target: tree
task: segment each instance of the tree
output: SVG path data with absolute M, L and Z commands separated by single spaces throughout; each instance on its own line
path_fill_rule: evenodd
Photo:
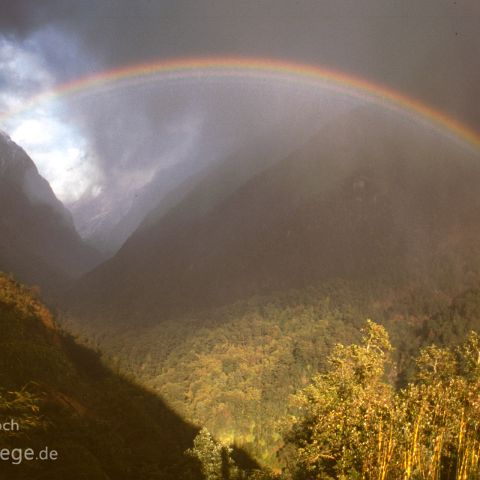
M 291 418 L 292 427 L 286 437 L 286 442 L 296 447 L 294 477 L 299 479 L 358 478 L 385 478 L 394 447 L 393 428 L 395 406 L 392 388 L 384 381 L 385 365 L 390 359 L 391 346 L 385 329 L 369 320 L 364 330 L 361 345 L 337 345 L 328 359 L 330 370 L 315 377 L 312 384 L 295 395 L 294 400 L 298 413 Z
M 205 426 L 199 432 L 195 438 L 193 448 L 186 451 L 186 454 L 197 459 L 201 465 L 201 470 L 205 480 L 235 480 L 240 478 L 240 472 L 238 468 L 231 457 L 232 448 L 215 441 Z
M 293 451 L 292 474 L 295 479 L 299 479 L 432 480 L 467 480 L 480 478 L 480 336 L 473 331 L 459 348 L 440 348 L 433 345 L 422 350 L 416 362 L 417 368 L 416 378 L 402 390 L 395 392 L 385 379 L 385 369 L 391 349 L 386 330 L 368 321 L 361 345 L 336 346 L 329 360 L 331 368 L 327 373 L 316 376 L 310 386 L 301 391 L 294 397 L 298 410 L 290 421 L 290 428 L 285 437 L 287 444 Z

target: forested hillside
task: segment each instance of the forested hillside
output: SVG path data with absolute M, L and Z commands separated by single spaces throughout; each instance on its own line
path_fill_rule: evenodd
M 82 336 L 83 340 L 103 351 L 110 365 L 154 390 L 187 419 L 207 427 L 219 440 L 240 446 L 263 465 L 278 468 L 285 464 L 276 455 L 283 442 L 279 423 L 288 412 L 289 396 L 307 385 L 317 373 L 326 371 L 328 357 L 337 343 L 348 344 L 360 340 L 360 330 L 365 318 L 373 318 L 388 327 L 395 349 L 392 354 L 393 364 L 387 376 L 392 387 L 404 387 L 415 375 L 415 359 L 422 347 L 433 343 L 445 346 L 458 345 L 470 330 L 480 331 L 480 292 L 477 288 L 457 291 L 453 288 L 434 291 L 419 283 L 402 290 L 392 289 L 380 283 L 363 284 L 335 282 L 321 287 L 293 291 L 282 295 L 259 297 L 177 320 L 163 322 L 159 325 L 120 329 L 115 324 L 103 330 L 71 323 L 67 326 Z
M 0 421 L 18 423 L 18 431 L 0 430 L 0 446 L 12 454 L 0 460 L 0 479 L 30 480 L 47 478 L 54 480 L 159 479 L 202 478 L 198 464 L 182 453 L 191 445 L 197 429 L 185 422 L 157 397 L 112 373 L 102 365 L 96 353 L 80 346 L 57 330 L 50 312 L 37 300 L 32 292 L 0 273 Z M 24 456 L 28 449 L 33 449 L 36 457 L 44 449 L 57 452 L 55 459 L 41 460 L 29 460 Z

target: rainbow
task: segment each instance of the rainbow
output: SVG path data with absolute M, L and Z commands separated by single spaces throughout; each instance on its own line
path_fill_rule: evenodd
M 386 108 L 402 112 L 435 127 L 440 131 L 454 138 L 462 140 L 480 151 L 480 134 L 468 126 L 438 110 L 387 87 L 340 72 L 315 66 L 271 59 L 224 57 L 213 58 L 209 57 L 199 57 L 168 60 L 132 65 L 92 75 L 61 85 L 54 89 L 40 94 L 28 100 L 18 108 L 0 115 L 0 125 L 9 119 L 45 103 L 61 97 L 86 93 L 98 90 L 102 91 L 126 85 L 137 85 L 164 80 L 220 78 L 226 77 L 259 79 L 263 81 L 268 79 L 279 80 L 290 83 L 324 87 L 354 97 L 380 104 Z

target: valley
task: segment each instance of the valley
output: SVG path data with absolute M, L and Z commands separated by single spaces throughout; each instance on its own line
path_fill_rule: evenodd
M 7 405 L 11 394 L 32 403 L 32 443 L 50 442 L 62 452 L 61 461 L 44 465 L 24 463 L 21 469 L 11 468 L 9 478 L 27 478 L 29 468 L 47 468 L 49 478 L 63 478 L 62 469 L 79 471 L 78 478 L 267 479 L 309 479 L 308 468 L 331 468 L 304 454 L 312 437 L 292 403 L 310 393 L 314 381 L 338 382 L 335 357 L 342 348 L 361 349 L 367 318 L 388 334 L 393 348 L 390 364 L 374 378 L 391 405 L 391 428 L 398 428 L 403 395 L 413 395 L 424 377 L 417 360 L 432 343 L 449 354 L 480 328 L 479 182 L 480 166 L 477 153 L 377 109 L 362 107 L 335 119 L 296 150 L 283 157 L 266 156 L 259 164 L 252 150 L 244 164 L 240 154 L 184 178 L 159 201 L 114 255 L 107 259 L 80 239 L 68 214 L 23 150 L 3 135 L 0 153 L 2 195 L 11 195 L 1 206 L 2 231 L 0 269 L 37 288 L 37 294 L 2 275 L 2 393 Z M 360 399 L 373 394 L 355 375 L 351 379 Z M 24 184 L 29 174 L 44 196 L 32 196 Z M 207 465 L 217 465 L 223 476 L 206 475 Z M 7 439 L 11 446 L 27 443 L 21 435 Z M 358 359 L 353 352 L 345 357 L 347 371 Z M 53 315 L 35 298 L 39 291 L 53 311 Z M 392 459 L 390 479 L 399 472 L 399 460 Z M 451 460 L 434 468 L 454 470 Z M 464 455 L 450 444 L 448 455 Z M 463 367 L 458 366 L 458 382 L 463 382 Z M 218 452 L 209 461 L 207 452 Z

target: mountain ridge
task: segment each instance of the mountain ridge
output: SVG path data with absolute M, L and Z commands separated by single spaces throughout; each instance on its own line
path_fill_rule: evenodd
M 14 274 L 24 282 L 38 285 L 48 291 L 53 292 L 65 282 L 79 276 L 96 265 L 101 260 L 98 252 L 84 244 L 75 229 L 71 214 L 57 198 L 47 181 L 39 173 L 33 161 L 24 150 L 12 141 L 8 135 L 3 132 L 0 138 L 0 227 L 2 234 L 0 241 L 0 269 Z

